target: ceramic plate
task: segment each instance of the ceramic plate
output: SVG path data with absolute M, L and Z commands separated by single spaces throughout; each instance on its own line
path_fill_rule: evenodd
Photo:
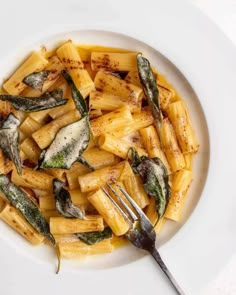
M 71 39 L 76 42 L 126 48 L 143 52 L 151 62 L 175 87 L 187 103 L 200 145 L 200 150 L 194 161 L 194 179 L 183 214 L 182 223 L 176 224 L 169 222 L 158 239 L 157 245 L 163 258 L 175 277 L 188 294 L 199 294 L 230 258 L 235 248 L 235 232 L 233 215 L 236 205 L 234 195 L 233 162 L 235 161 L 233 127 L 236 126 L 234 111 L 236 104 L 234 98 L 234 80 L 236 72 L 235 49 L 225 36 L 203 15 L 185 1 L 150 1 L 145 6 L 132 1 L 128 3 L 108 1 L 78 3 L 74 1 L 68 1 L 59 7 L 56 1 L 41 1 L 36 13 L 29 1 L 24 0 L 19 7 L 14 9 L 19 9 L 14 21 L 8 29 L 8 39 L 2 41 L 0 67 L 0 79 L 6 77 L 29 52 L 44 45 L 49 49 L 57 45 L 59 41 Z M 110 254 L 89 258 L 85 260 L 69 262 L 63 261 L 61 274 L 55 275 L 55 258 L 51 250 L 44 246 L 32 247 L 1 222 L 0 227 L 0 269 L 1 279 L 0 290 L 3 295 L 28 294 L 72 293 L 97 294 L 142 294 L 147 293 L 174 294 L 163 274 L 148 255 L 130 246 L 119 249 Z M 6 20 L 4 15 L 0 20 L 3 29 Z M 6 11 L 10 10 L 10 3 L 5 3 Z M 17 32 L 11 28 L 17 22 Z M 25 7 L 28 8 L 26 17 Z M 56 21 L 62 24 L 55 25 Z

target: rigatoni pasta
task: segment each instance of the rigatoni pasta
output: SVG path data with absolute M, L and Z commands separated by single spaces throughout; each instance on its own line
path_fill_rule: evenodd
M 123 188 L 146 214 L 158 234 L 162 231 L 167 219 L 177 222 L 181 220 L 182 212 L 193 177 L 193 158 L 199 147 L 195 135 L 189 112 L 184 101 L 180 98 L 172 86 L 153 68 L 152 85 L 156 90 L 156 98 L 159 102 L 154 113 L 150 95 L 146 90 L 138 63 L 140 54 L 126 50 L 86 45 L 76 45 L 70 39 L 51 52 L 44 51 L 34 52 L 28 58 L 3 85 L 0 97 L 0 117 L 6 119 L 11 112 L 20 123 L 14 134 L 14 142 L 20 150 L 13 157 L 0 139 L 0 215 L 0 219 L 6 222 L 22 236 L 35 245 L 44 242 L 46 237 L 54 246 L 58 247 L 61 257 L 73 258 L 95 254 L 110 253 L 113 249 L 117 239 L 124 239 L 131 225 L 114 204 L 115 201 L 125 212 L 124 205 L 116 195 L 120 193 L 119 186 Z M 6 92 L 17 105 L 17 97 L 38 100 L 44 95 L 53 92 L 48 99 L 57 101 L 69 99 L 61 104 L 47 109 L 38 108 L 31 112 L 14 109 L 14 104 L 4 100 Z M 27 219 L 27 210 L 18 211 L 24 207 L 19 198 L 19 204 L 14 206 L 4 192 L 2 185 L 9 180 L 12 189 L 21 193 L 37 213 L 44 230 L 36 229 L 33 217 Z M 38 88 L 35 79 L 26 85 L 26 78 L 36 74 L 42 85 Z M 165 198 L 169 193 L 163 210 L 163 201 L 155 194 L 159 189 Z M 16 156 L 19 161 L 22 171 L 16 170 Z M 133 210 L 131 204 L 120 194 L 121 199 Z M 106 195 L 104 190 L 108 190 L 114 202 Z M 5 129 L 0 125 L 0 130 L 4 136 Z M 81 121 L 87 129 L 81 129 Z M 150 180 L 150 173 L 155 176 Z M 47 162 L 44 158 L 48 152 Z M 141 173 L 140 165 L 144 163 Z
M 47 66 L 48 62 L 48 61 L 44 56 L 42 52 L 35 52 L 30 55 L 30 56 L 16 71 L 3 85 L 3 88 L 10 94 L 17 95 L 21 93 L 21 92 L 28 86 L 21 81 L 28 75 L 34 72 L 38 72 L 42 70 Z

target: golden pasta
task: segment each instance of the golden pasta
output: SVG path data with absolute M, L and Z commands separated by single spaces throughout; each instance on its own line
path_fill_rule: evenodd
M 69 40 L 49 52 L 45 49 L 33 52 L 16 70 L 2 86 L 1 94 L 9 94 L 14 96 L 31 97 L 34 101 L 46 92 L 61 89 L 64 97 L 68 99 L 66 104 L 36 112 L 25 112 L 14 109 L 11 103 L 0 100 L 0 116 L 2 120 L 12 113 L 19 119 L 19 152 L 22 165 L 22 173 L 18 174 L 14 164 L 8 157 L 15 161 L 14 157 L 10 157 L 3 143 L 0 152 L 0 173 L 8 177 L 12 183 L 21 188 L 39 209 L 48 229 L 55 239 L 56 246 L 62 258 L 75 258 L 112 252 L 114 247 L 125 245 L 126 235 L 130 228 L 130 223 L 117 207 L 116 203 L 125 211 L 124 201 L 135 214 L 134 208 L 120 191 L 119 186 L 123 188 L 146 214 L 157 234 L 166 229 L 165 221 L 169 219 L 175 222 L 180 222 L 193 177 L 193 159 L 199 147 L 187 106 L 169 82 L 153 68 L 154 82 L 158 89 L 162 121 L 158 130 L 153 114 L 153 109 L 143 90 L 145 82 L 139 80 L 137 53 L 129 50 L 90 45 L 77 45 Z M 26 219 L 24 213 L 8 203 L 9 197 L 5 191 L 5 196 L 0 192 L 0 218 L 34 246 L 47 241 Z M 72 130 L 62 136 L 59 145 L 54 140 L 61 129 L 76 122 L 86 116 L 89 121 L 84 141 L 78 143 L 84 146 L 71 162 L 68 170 L 61 163 L 71 151 L 76 141 Z M 37 79 L 42 79 L 42 89 L 24 84 L 25 77 L 38 71 Z M 54 145 L 55 164 L 41 165 L 43 154 L 49 150 Z M 167 198 L 162 202 L 151 185 L 145 178 L 152 177 Z M 75 101 L 75 91 L 69 82 L 69 75 L 84 100 Z M 78 215 L 69 214 L 74 211 L 80 212 L 85 219 L 65 217 Z M 138 156 L 133 163 L 131 148 L 135 149 Z M 38 78 L 41 71 L 47 71 L 47 78 Z M 80 113 L 78 104 L 82 105 L 85 112 Z M 113 200 L 104 193 L 104 188 L 109 192 Z M 165 208 L 162 212 L 162 204 Z
M 54 217 L 50 218 L 50 230 L 52 234 L 65 234 L 80 233 L 98 231 L 102 231 L 104 228 L 103 218 L 100 216 L 94 217 L 96 216 L 91 216 L 90 219 L 88 218 L 84 220 L 74 218 Z

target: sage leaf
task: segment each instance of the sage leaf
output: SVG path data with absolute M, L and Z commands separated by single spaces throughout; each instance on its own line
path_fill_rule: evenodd
M 42 90 L 44 83 L 47 79 L 50 73 L 50 71 L 46 70 L 39 72 L 34 72 L 30 74 L 23 79 L 23 83 L 32 88 L 37 90 L 42 91 Z
M 142 84 L 144 93 L 146 97 L 156 123 L 158 130 L 160 130 L 162 121 L 162 113 L 160 108 L 159 97 L 159 93 L 155 77 L 152 71 L 149 61 L 145 58 L 139 53 L 138 55 L 137 53 L 137 63 L 139 76 L 141 83 Z
M 158 219 L 160 219 L 164 214 L 169 201 L 171 191 L 169 183 L 169 178 L 168 173 L 166 168 L 162 162 L 159 158 L 153 158 L 151 159 L 145 156 L 140 157 L 140 162 L 135 162 L 131 163 L 132 168 L 139 174 L 142 180 L 144 188 L 147 194 L 154 197 L 156 202 L 156 210 L 158 214 Z M 137 153 L 135 150 L 135 156 L 136 154 Z
M 53 236 L 50 232 L 49 224 L 37 206 L 27 195 L 21 188 L 10 182 L 7 176 L 0 174 L 0 190 L 11 204 L 13 206 L 20 212 L 29 223 L 33 227 L 40 233 L 50 241 L 53 246 L 55 246 L 55 240 Z
M 35 112 L 57 107 L 64 105 L 67 103 L 68 99 L 63 99 L 63 93 L 62 89 L 57 89 L 50 92 L 47 92 L 38 97 L 26 97 L 3 94 L 0 95 L 0 100 L 10 102 L 16 110 L 18 110 L 26 112 Z
M 88 115 L 88 110 L 85 99 L 83 97 L 78 89 L 74 83 L 70 75 L 64 70 L 61 72 L 63 76 L 67 82 L 71 89 L 71 91 L 72 97 L 76 106 L 76 107 L 79 111 L 82 117 Z
M 56 208 L 56 209 L 63 217 L 68 218 L 73 218 L 86 219 L 86 218 L 83 212 L 77 207 L 73 204 L 71 198 L 70 194 L 64 187 L 65 183 L 55 178 L 54 180 L 53 178 L 53 193 L 55 198 Z
M 112 237 L 112 229 L 111 231 L 110 227 L 106 227 L 103 231 L 99 232 L 97 231 L 93 232 L 81 233 L 77 233 L 75 234 L 77 238 L 78 238 L 85 243 L 89 245 L 92 245 L 97 243 L 103 240 L 108 239 Z
M 20 121 L 13 115 L 15 114 L 10 113 L 2 123 L 0 129 L 0 147 L 3 151 L 6 156 L 15 164 L 18 174 L 21 174 L 22 170 L 22 165 L 20 157 L 19 148 L 19 137 L 18 126 L 20 125 Z
M 40 168 L 54 168 L 69 169 L 75 161 L 79 161 L 83 152 L 87 148 L 90 138 L 89 124 L 88 120 L 88 116 L 83 118 L 60 129 L 55 138 L 47 150 L 43 151 L 43 155 L 40 156 L 40 162 L 41 160 Z

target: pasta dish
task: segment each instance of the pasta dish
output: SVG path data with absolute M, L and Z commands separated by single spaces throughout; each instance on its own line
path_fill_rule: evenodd
M 164 224 L 167 219 L 177 222 L 181 221 L 181 213 L 193 178 L 192 171 L 192 161 L 198 147 L 188 110 L 184 101 L 162 75 L 156 71 L 142 53 L 121 49 L 75 44 L 70 40 L 50 52 L 44 48 L 31 54 L 3 84 L 0 96 L 0 219 L 4 221 L 32 244 L 36 245 L 46 242 L 51 244 L 61 258 L 73 258 L 95 254 L 109 253 L 119 241 L 124 240 L 124 236 L 130 226 L 101 188 L 107 183 L 118 193 L 116 183 L 124 188 L 146 214 L 158 233 L 165 229 Z

